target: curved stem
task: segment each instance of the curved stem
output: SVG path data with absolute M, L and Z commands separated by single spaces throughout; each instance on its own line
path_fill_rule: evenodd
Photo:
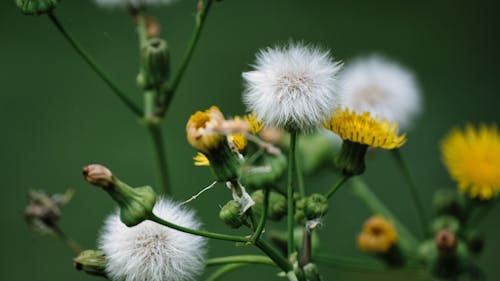
M 248 242 L 248 238 L 240 236 L 229 235 L 211 232 L 200 230 L 193 229 L 181 226 L 162 219 L 157 216 L 152 214 L 149 219 L 150 220 L 170 228 L 183 232 L 199 236 L 220 240 L 246 243 Z
M 157 168 L 161 183 L 163 194 L 167 195 L 170 194 L 169 182 L 168 163 L 167 164 L 166 150 L 164 146 L 163 133 L 162 135 L 160 124 L 155 122 L 148 124 L 148 128 L 153 141 L 153 146 L 154 146 L 157 163 Z
M 75 254 L 79 254 L 82 250 L 82 249 L 77 242 L 76 242 L 71 238 L 64 233 L 57 225 L 53 225 L 51 229 L 54 231 L 55 235 L 65 243 Z
M 270 191 L 269 188 L 265 188 L 264 194 L 263 209 L 260 219 L 259 223 L 253 235 L 252 236 L 251 240 L 255 242 L 259 240 L 265 227 L 268 210 L 269 200 L 269 195 Z
M 294 245 L 294 211 L 293 188 L 294 172 L 295 156 L 297 133 L 297 131 L 290 131 L 290 144 L 288 162 L 288 171 L 287 194 L 287 221 L 288 229 L 287 227 L 288 234 L 287 253 L 289 257 L 293 253 L 295 248 Z
M 209 276 L 206 280 L 207 281 L 216 281 L 228 273 L 234 270 L 248 265 L 249 264 L 242 263 L 236 264 L 229 264 L 222 267 L 217 270 Z
M 96 73 L 111 89 L 120 100 L 136 115 L 140 117 L 142 114 L 142 110 L 128 97 L 101 67 L 95 61 L 87 52 L 72 36 L 63 26 L 56 16 L 52 13 L 48 13 L 48 17 L 58 30 L 70 44 L 74 49 Z
M 336 183 L 325 195 L 327 198 L 328 199 L 333 196 L 333 195 L 350 177 L 349 175 L 343 174 L 342 175 Z
M 394 149 L 392 153 L 406 181 L 417 212 L 417 218 L 419 222 L 422 231 L 425 236 L 429 234 L 427 217 L 425 213 L 422 201 L 417 188 L 408 168 L 399 150 L 400 149 Z
M 256 255 L 237 255 L 233 256 L 230 256 L 214 258 L 209 259 L 205 262 L 206 266 L 215 266 L 236 263 L 255 264 L 259 264 L 275 266 L 276 265 L 273 261 L 273 260 L 266 256 Z
M 164 93 L 165 97 L 161 105 L 159 116 L 163 116 L 167 111 L 171 101 L 190 62 L 195 48 L 197 44 L 207 16 L 209 12 L 213 2 L 213 0 L 207 0 L 205 5 L 202 0 L 198 0 L 197 13 L 195 17 L 195 27 L 191 38 L 182 60 L 181 64 L 174 76 L 167 85 Z

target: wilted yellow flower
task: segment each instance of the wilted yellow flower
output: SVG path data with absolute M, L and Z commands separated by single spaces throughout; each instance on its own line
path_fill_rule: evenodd
M 358 246 L 362 251 L 376 253 L 386 253 L 391 247 L 397 243 L 398 237 L 397 233 L 394 227 L 391 222 L 379 215 L 373 216 L 364 223 L 363 230 L 359 235 L 357 241 Z
M 401 147 L 406 142 L 406 138 L 405 134 L 398 136 L 398 132 L 397 123 L 390 124 L 386 119 L 382 121 L 378 118 L 372 118 L 369 112 L 365 112 L 362 114 L 358 114 L 348 109 L 343 109 L 334 113 L 329 122 L 325 123 L 324 127 L 332 131 L 338 135 L 344 140 L 348 140 L 352 142 L 358 143 L 374 147 L 378 147 L 386 149 L 393 149 Z
M 260 121 L 254 113 L 252 113 L 244 116 L 243 118 L 248 124 L 250 129 L 250 133 L 255 134 L 257 134 L 263 127 L 263 123 L 261 119 Z
M 186 126 L 187 138 L 188 142 L 196 149 L 203 152 L 207 152 L 216 148 L 220 145 L 225 136 L 218 131 L 220 126 L 224 121 L 224 117 L 218 107 L 214 106 L 205 111 L 198 111 L 191 116 Z
M 495 196 L 500 190 L 500 133 L 495 125 L 475 127 L 471 125 L 467 125 L 464 131 L 457 129 L 452 130 L 444 140 L 441 145 L 442 155 L 443 161 L 450 175 L 458 184 L 459 189 L 463 192 L 467 192 L 471 198 L 477 197 L 482 200 L 488 200 Z

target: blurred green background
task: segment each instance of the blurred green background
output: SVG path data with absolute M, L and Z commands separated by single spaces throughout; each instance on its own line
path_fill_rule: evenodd
M 439 159 L 438 143 L 451 126 L 468 122 L 499 123 L 500 95 L 498 91 L 500 55 L 498 5 L 492 1 L 371 1 L 227 0 L 214 5 L 192 62 L 174 100 L 163 129 L 165 133 L 175 199 L 186 199 L 212 181 L 209 170 L 192 166 L 193 149 L 185 141 L 185 122 L 194 111 L 216 104 L 228 115 L 240 114 L 245 110 L 240 100 L 242 88 L 241 72 L 248 70 L 258 49 L 291 38 L 320 44 L 331 49 L 336 58 L 348 62 L 357 55 L 378 52 L 398 60 L 416 72 L 424 95 L 424 111 L 413 129 L 403 150 L 431 215 L 430 202 L 433 189 L 453 185 Z M 27 190 L 35 188 L 57 193 L 71 187 L 76 188 L 76 197 L 66 208 L 60 225 L 86 248 L 93 248 L 103 219 L 115 207 L 109 197 L 96 188 L 91 187 L 82 180 L 81 167 L 90 163 L 103 163 L 132 185 L 156 184 L 154 157 L 147 132 L 67 44 L 46 17 L 23 17 L 10 0 L 0 2 L 0 121 L 2 132 L 0 143 L 2 189 L 0 245 L 0 271 L 4 280 L 90 280 L 95 278 L 73 270 L 71 263 L 72 253 L 59 241 L 50 237 L 40 237 L 28 231 L 22 217 Z M 139 103 L 140 94 L 134 83 L 138 67 L 136 35 L 126 11 L 101 9 L 91 1 L 62 1 L 56 12 L 66 26 Z M 321 232 L 323 251 L 351 257 L 370 258 L 357 252 L 354 242 L 362 222 L 370 213 L 353 196 L 347 187 L 335 196 Z M 369 160 L 365 178 L 377 193 L 412 230 L 417 229 L 409 194 L 389 154 L 384 152 Z M 184 1 L 152 11 L 162 23 L 162 34 L 169 41 L 174 67 L 178 64 L 192 30 L 195 1 Z M 497 205 L 480 226 L 487 238 L 486 249 L 478 261 L 491 281 L 500 275 L 498 264 L 500 244 L 499 209 Z M 209 230 L 228 231 L 217 218 L 219 207 L 231 197 L 225 188 L 220 187 L 205 194 L 193 204 Z M 349 272 L 322 266 L 326 280 L 375 280 L 426 279 L 418 274 Z M 223 280 L 275 280 L 276 270 L 264 267 L 251 267 L 230 275 Z M 325 190 L 333 184 L 333 174 L 327 172 L 307 179 L 307 189 L 314 191 Z M 210 256 L 216 256 L 254 251 L 247 248 L 236 248 L 228 243 L 211 241 Z

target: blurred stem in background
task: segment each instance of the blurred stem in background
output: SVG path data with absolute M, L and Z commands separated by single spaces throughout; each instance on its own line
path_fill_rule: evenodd
M 74 49 L 87 63 L 97 74 L 110 88 L 121 101 L 138 117 L 142 116 L 142 110 L 121 90 L 117 84 L 87 52 L 73 37 L 64 27 L 57 17 L 52 13 L 47 13 L 48 16 L 57 29 L 64 37 Z
M 82 249 L 78 243 L 74 241 L 71 237 L 67 236 L 59 227 L 58 225 L 53 225 L 51 228 L 56 236 L 58 238 L 66 244 L 75 254 L 79 254 L 82 250 Z
M 422 201 L 417 188 L 406 163 L 403 158 L 399 149 L 392 150 L 392 154 L 397 163 L 399 168 L 405 179 L 409 188 L 413 202 L 416 208 L 416 212 L 418 221 L 420 225 L 421 230 L 425 237 L 429 235 L 429 225 Z
M 220 268 L 210 275 L 206 280 L 207 281 L 215 281 L 221 279 L 223 276 L 232 271 L 245 266 L 246 266 L 250 265 L 246 263 L 235 263 L 231 264 L 228 264 Z

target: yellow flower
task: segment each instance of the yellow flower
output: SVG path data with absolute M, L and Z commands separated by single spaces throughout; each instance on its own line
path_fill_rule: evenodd
M 398 136 L 397 123 L 390 124 L 386 119 L 382 121 L 378 118 L 372 118 L 368 112 L 364 112 L 363 114 L 358 114 L 348 109 L 344 109 L 336 112 L 327 123 L 324 124 L 324 127 L 332 131 L 338 135 L 344 140 L 348 140 L 352 142 L 358 143 L 374 147 L 378 147 L 386 149 L 393 149 L 401 147 L 406 142 L 406 138 L 405 134 Z
M 224 137 L 218 130 L 221 125 L 224 121 L 223 115 L 217 106 L 213 106 L 205 111 L 198 111 L 191 116 L 186 126 L 187 138 L 188 142 L 196 149 L 203 152 L 207 152 L 216 148 L 220 145 Z
M 203 153 L 199 152 L 198 153 L 195 157 L 193 157 L 195 167 L 196 166 L 210 166 L 210 162 L 208 158 Z
M 384 253 L 388 252 L 391 247 L 397 243 L 398 237 L 397 233 L 394 227 L 391 222 L 379 215 L 373 216 L 365 222 L 362 231 L 359 235 L 357 241 L 357 245 L 362 251 L 374 253 Z
M 495 125 L 475 127 L 471 125 L 467 125 L 464 131 L 457 129 L 452 130 L 444 140 L 441 145 L 442 155 L 443 161 L 449 173 L 454 180 L 458 182 L 459 189 L 463 192 L 467 192 L 471 198 L 479 197 L 482 201 L 490 199 L 500 191 L 500 133 Z
M 261 119 L 260 121 L 254 113 L 252 113 L 244 116 L 243 118 L 248 124 L 250 128 L 250 133 L 254 134 L 254 135 L 258 133 L 263 127 L 263 123 Z
M 234 145 L 234 147 L 239 153 L 243 152 L 247 145 L 247 139 L 244 134 L 232 134 L 228 136 L 228 137 L 230 144 Z

